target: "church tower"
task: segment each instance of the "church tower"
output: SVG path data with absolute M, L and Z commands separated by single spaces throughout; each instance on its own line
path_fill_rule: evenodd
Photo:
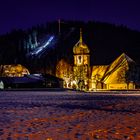
M 82 35 L 82 31 L 80 28 L 80 38 L 78 42 L 77 42 L 73 48 L 74 64 L 73 70 L 74 72 L 74 80 L 75 80 L 77 84 L 79 89 L 84 89 L 88 88 L 89 75 L 90 69 L 90 52 L 88 47 L 83 41 Z

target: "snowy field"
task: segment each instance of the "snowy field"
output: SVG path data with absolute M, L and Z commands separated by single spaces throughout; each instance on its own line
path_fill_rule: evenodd
M 89 93 L 70 91 L 60 91 L 56 92 L 52 91 L 0 91 L 0 140 L 140 140 L 140 92 L 130 92 L 133 94 L 129 94 L 129 92 L 118 92 L 113 92 L 93 93 Z

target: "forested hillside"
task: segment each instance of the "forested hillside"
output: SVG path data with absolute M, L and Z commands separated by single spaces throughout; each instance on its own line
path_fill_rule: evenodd
M 26 30 L 15 30 L 10 33 L 5 34 L 7 35 L 0 36 L 0 64 L 15 64 L 20 63 L 28 67 L 30 71 L 34 72 L 39 69 L 55 69 L 56 64 L 61 58 L 65 58 L 69 63 L 73 63 L 73 52 L 72 50 L 74 45 L 79 39 L 79 29 L 82 28 L 83 34 L 83 40 L 88 46 L 90 50 L 91 58 L 91 65 L 96 65 L 109 64 L 117 57 L 123 52 L 133 59 L 138 64 L 140 64 L 140 59 L 139 55 L 140 49 L 140 32 L 133 31 L 123 26 L 117 26 L 110 24 L 91 21 L 87 22 L 75 21 L 65 21 L 61 22 L 60 27 L 57 21 L 55 22 L 50 22 L 40 25 L 35 26 L 30 29 Z M 39 46 L 42 50 L 43 47 L 43 51 L 38 50 Z M 44 44 L 49 46 L 45 48 Z M 46 43 L 45 40 L 49 40 Z

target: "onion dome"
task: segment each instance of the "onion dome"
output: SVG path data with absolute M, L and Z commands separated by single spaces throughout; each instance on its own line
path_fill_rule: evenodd
M 82 31 L 80 28 L 80 38 L 78 42 L 77 42 L 73 48 L 73 53 L 76 54 L 88 54 L 90 52 L 88 46 L 83 42 L 82 35 Z

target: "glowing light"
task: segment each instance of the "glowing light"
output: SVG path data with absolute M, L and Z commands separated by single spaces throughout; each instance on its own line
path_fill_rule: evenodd
M 49 41 L 45 42 L 46 43 L 36 49 L 32 52 L 31 51 L 31 55 L 36 55 L 43 51 L 46 47 L 48 47 L 54 38 L 54 36 L 52 36 L 47 40 Z

